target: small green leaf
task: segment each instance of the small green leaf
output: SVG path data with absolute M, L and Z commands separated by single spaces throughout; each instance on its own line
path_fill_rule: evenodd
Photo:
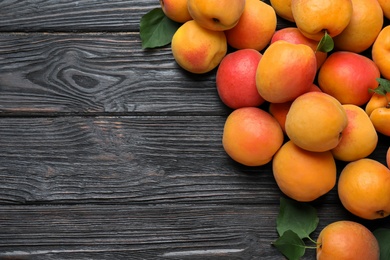
M 278 216 L 276 221 L 277 223 L 277 229 L 279 236 L 288 230 L 294 231 L 300 239 L 306 238 L 310 239 L 309 235 L 317 228 L 319 221 L 316 210 L 315 208 L 308 204 L 281 197 L 280 202 L 280 207 Z
M 380 78 L 376 78 L 376 80 L 379 84 L 377 88 L 373 89 L 369 89 L 370 92 L 373 92 L 383 96 L 387 94 L 385 93 L 390 93 L 390 81 L 386 79 Z
M 331 36 L 325 31 L 325 33 L 323 37 L 321 39 L 317 46 L 316 52 L 317 51 L 319 51 L 327 53 L 333 50 L 334 46 L 334 42 Z
M 170 43 L 175 32 L 180 27 L 180 23 L 175 22 L 170 19 L 166 16 L 161 8 L 156 8 L 143 15 L 140 21 L 140 36 L 142 43 L 142 48 L 155 48 L 159 47 L 164 46 Z
M 376 79 L 379 84 L 387 93 L 390 92 L 390 80 L 389 80 L 382 78 L 378 78 Z
M 390 229 L 386 228 L 379 228 L 373 231 L 373 233 L 378 241 L 380 249 L 380 260 L 389 260 L 390 258 Z
M 282 234 L 273 244 L 278 250 L 280 252 L 286 257 L 290 260 L 298 260 L 305 254 L 305 250 L 306 250 L 305 244 L 302 240 L 296 233 L 291 230 L 288 230 Z

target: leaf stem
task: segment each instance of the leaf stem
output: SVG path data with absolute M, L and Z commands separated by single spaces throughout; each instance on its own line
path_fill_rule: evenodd
M 309 236 L 307 236 L 308 240 L 317 245 L 320 243 L 316 243 L 318 242 L 314 240 Z

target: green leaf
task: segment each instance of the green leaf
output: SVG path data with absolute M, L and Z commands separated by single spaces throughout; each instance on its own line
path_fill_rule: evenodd
M 333 50 L 334 46 L 334 42 L 331 36 L 325 31 L 325 33 L 323 37 L 321 39 L 317 46 L 317 50 L 315 51 L 319 51 L 327 53 Z
M 309 235 L 318 227 L 319 220 L 316 209 L 309 204 L 281 197 L 280 202 L 280 207 L 278 216 L 276 221 L 277 223 L 277 229 L 279 236 L 288 230 L 291 230 L 297 234 L 300 239 L 306 238 L 310 239 Z
M 140 36 L 142 43 L 142 48 L 155 48 L 167 45 L 167 44 L 171 43 L 172 38 L 177 29 L 180 27 L 180 23 L 175 22 L 170 19 L 166 16 L 161 8 L 156 8 L 143 15 L 140 21 Z
M 278 250 L 280 252 L 286 257 L 290 260 L 299 260 L 304 254 L 306 249 L 305 244 L 302 240 L 296 233 L 291 230 L 288 230 L 281 235 L 273 244 Z
M 370 92 L 373 92 L 383 96 L 387 94 L 385 93 L 390 93 L 390 81 L 386 79 L 380 78 L 376 78 L 376 80 L 379 84 L 377 88 L 373 89 L 369 89 Z
M 379 228 L 373 231 L 373 233 L 378 241 L 380 249 L 380 260 L 389 260 L 390 258 L 390 229 L 386 228 Z

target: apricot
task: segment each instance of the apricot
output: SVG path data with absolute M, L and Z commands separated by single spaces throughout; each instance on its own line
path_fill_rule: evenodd
M 390 168 L 390 147 L 389 147 L 386 154 L 386 159 L 387 167 Z
M 345 110 L 338 100 L 324 92 L 307 92 L 295 99 L 292 104 L 286 117 L 285 127 L 287 136 L 297 145 L 302 148 L 310 151 L 321 152 L 333 149 L 337 146 L 341 139 L 342 133 L 348 122 L 348 118 Z
M 278 121 L 281 126 L 284 133 L 286 133 L 285 128 L 285 123 L 287 114 L 290 108 L 293 101 L 287 101 L 289 102 L 279 103 L 270 103 L 268 109 L 270 114 Z M 313 83 L 308 92 L 315 91 L 321 92 L 321 90 L 318 86 Z
M 287 28 L 280 29 L 275 32 L 271 39 L 271 44 L 279 40 L 284 40 L 292 43 L 299 44 L 305 44 L 312 48 L 313 52 L 314 50 L 317 62 L 317 71 L 325 61 L 328 55 L 326 52 L 316 51 L 318 46 L 319 42 L 305 37 L 297 27 L 285 27 Z
M 385 26 L 378 35 L 375 41 L 372 46 L 372 59 L 378 67 L 383 77 L 390 80 L 390 62 L 389 64 L 390 56 L 390 25 Z
M 383 107 L 375 109 L 370 115 L 370 118 L 377 132 L 387 136 L 390 136 L 390 108 L 384 107 Z
M 353 11 L 351 19 L 349 23 L 345 29 L 338 35 L 334 39 L 335 49 L 342 50 L 351 51 L 356 53 L 360 53 L 368 49 L 374 42 L 382 28 L 384 19 L 382 9 L 378 1 L 379 0 L 352 0 Z
M 379 4 L 380 4 L 383 11 L 384 16 L 388 19 L 390 19 L 390 0 L 378 0 Z
M 291 106 L 292 102 L 293 101 L 286 101 L 288 102 L 280 103 L 270 103 L 269 106 L 269 113 L 277 120 L 281 127 L 284 133 L 286 133 L 285 128 L 285 123 L 287 114 Z
M 293 22 L 294 22 L 294 19 L 291 8 L 291 0 L 270 0 L 270 3 L 271 5 L 275 10 L 277 14 L 278 15 L 282 18 L 288 21 Z
M 337 146 L 331 150 L 335 158 L 340 160 L 347 161 L 353 161 L 359 159 L 364 158 L 370 155 L 375 149 L 377 145 L 378 141 L 378 136 L 376 130 L 369 117 L 366 113 L 361 107 L 351 104 L 345 104 L 343 106 L 346 112 L 348 120 L 347 126 L 343 131 L 341 140 Z
M 318 74 L 318 84 L 322 91 L 333 96 L 343 104 L 352 104 L 360 106 L 368 102 L 372 94 L 368 89 L 374 89 L 378 87 L 378 83 L 376 79 L 380 77 L 380 71 L 374 62 L 370 59 L 360 54 L 348 51 L 336 51 L 329 56 L 321 67 Z
M 277 184 L 281 191 L 289 197 L 298 201 L 307 202 L 312 201 L 329 192 L 336 185 L 336 166 L 334 158 L 330 151 L 320 152 L 313 152 L 305 150 L 297 146 L 291 141 L 287 141 L 278 151 L 272 160 L 273 174 Z
M 385 95 L 381 95 L 376 93 L 375 92 L 367 103 L 365 109 L 366 113 L 369 115 L 370 119 L 376 130 L 378 132 L 387 136 L 390 136 L 390 129 L 389 125 L 390 121 L 390 93 L 386 93 Z
M 190 20 L 180 26 L 173 36 L 171 44 L 172 53 L 175 60 L 183 69 L 193 73 L 200 74 L 208 72 L 217 67 L 227 52 L 227 41 L 224 32 L 208 30 L 199 25 L 196 21 Z
M 233 111 L 227 118 L 224 126 L 222 140 L 223 148 L 230 157 L 237 162 L 247 166 L 261 166 L 271 161 L 273 156 L 283 143 L 284 136 L 281 128 L 277 121 L 268 112 L 256 107 L 243 107 Z
M 291 0 L 291 8 L 296 25 L 305 36 L 311 39 L 319 41 L 324 35 L 325 30 L 331 37 L 334 37 L 341 33 L 347 26 L 352 18 L 353 8 L 351 0 Z
M 187 3 L 189 12 L 192 18 L 200 24 L 201 26 L 210 30 L 218 31 L 222 31 L 230 29 L 234 27 L 238 22 L 244 10 L 245 6 L 245 0 L 188 0 Z
M 381 95 L 377 93 L 374 93 L 371 97 L 370 99 L 365 106 L 365 112 L 370 116 L 373 111 L 378 108 L 385 107 L 389 107 L 390 109 L 390 92 L 388 93 L 385 94 L 387 95 Z
M 237 24 L 232 28 L 225 31 L 227 39 L 228 45 L 236 49 L 244 49 L 248 48 L 260 51 L 264 49 L 268 45 L 277 26 L 277 19 L 275 11 L 270 5 L 258 0 L 246 0 L 245 8 Z
M 316 256 L 317 260 L 355 260 L 359 259 L 374 260 L 379 260 L 380 256 L 380 250 L 378 241 L 372 232 L 362 224 L 354 221 L 340 220 L 329 224 L 322 229 L 318 237 L 317 242 Z
M 368 158 L 364 158 L 349 163 L 344 167 L 340 174 L 338 182 L 338 194 L 341 202 L 348 211 L 357 216 L 362 218 L 372 220 L 386 217 L 390 215 L 390 169 L 383 164 L 375 160 Z
M 179 23 L 184 23 L 192 19 L 191 15 L 189 13 L 187 4 L 187 0 L 160 0 L 160 4 L 163 11 L 168 18 Z
M 312 85 L 317 71 L 316 57 L 312 49 L 308 46 L 304 44 L 294 44 L 283 40 L 279 40 L 270 45 L 263 54 L 263 56 L 258 65 L 256 77 L 256 86 L 261 96 L 267 101 L 274 103 L 281 103 L 293 100 L 302 94 L 308 91 Z
M 256 87 L 256 72 L 258 64 L 262 56 L 262 54 L 256 50 L 252 49 L 242 49 L 230 53 L 225 56 L 218 67 L 216 75 L 216 85 L 219 97 L 224 104 L 233 109 L 236 109 L 242 107 L 255 107 L 260 105 L 265 101 L 259 94 Z

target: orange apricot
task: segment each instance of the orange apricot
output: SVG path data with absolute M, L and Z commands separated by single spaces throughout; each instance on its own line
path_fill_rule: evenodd
M 275 155 L 272 162 L 273 174 L 277 184 L 281 191 L 289 197 L 298 201 L 308 202 L 316 199 L 330 191 L 336 185 L 336 173 L 337 175 L 336 164 L 333 156 L 330 151 L 320 152 L 313 152 L 305 150 L 297 146 L 291 141 L 287 141 L 278 151 Z
M 258 166 L 263 165 L 271 161 L 273 156 L 282 145 L 284 137 L 283 132 L 278 122 L 268 112 L 256 107 L 243 107 L 235 110 L 227 117 L 223 131 L 222 141 L 223 147 L 227 154 L 235 161 L 248 166 Z

